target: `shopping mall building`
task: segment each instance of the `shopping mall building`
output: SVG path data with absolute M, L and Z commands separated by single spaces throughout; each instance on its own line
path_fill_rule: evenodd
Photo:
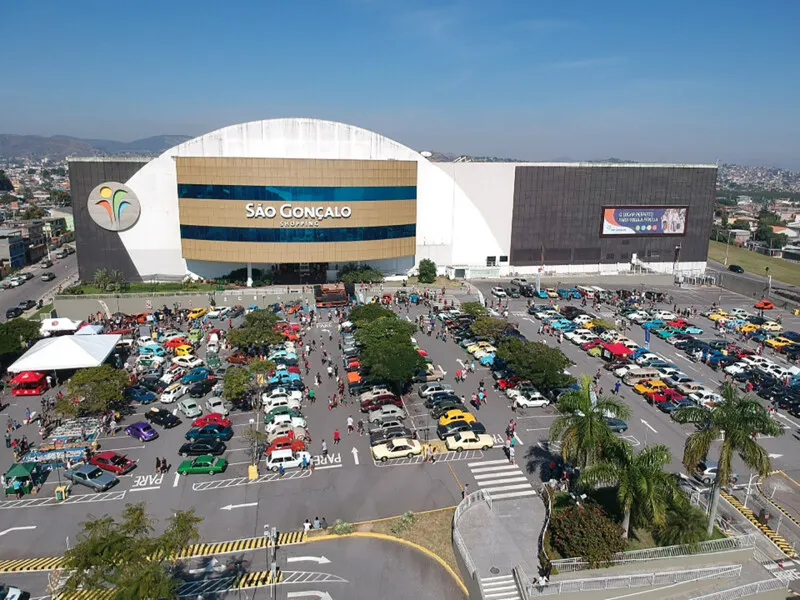
M 431 162 L 420 153 L 379 134 L 350 125 L 313 119 L 276 119 L 234 125 L 189 140 L 152 159 L 118 158 L 76 158 L 69 161 L 80 278 L 89 281 L 98 268 L 122 271 L 128 280 L 175 280 L 190 276 L 217 279 L 242 268 L 272 271 L 278 280 L 330 280 L 347 263 L 366 263 L 388 275 L 407 275 L 426 257 L 453 277 L 488 277 L 520 273 L 618 273 L 642 264 L 661 272 L 703 270 L 712 222 L 717 166 L 652 164 Z

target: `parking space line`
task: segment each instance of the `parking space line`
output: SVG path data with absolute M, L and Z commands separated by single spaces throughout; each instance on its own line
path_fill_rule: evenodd
M 160 486 L 150 486 L 148 487 L 144 487 L 134 488 L 128 491 L 134 492 L 156 490 L 160 489 Z
M 247 477 L 243 477 L 220 480 L 212 480 L 194 483 L 192 486 L 193 491 L 203 491 L 250 485 L 278 481 L 287 481 L 295 479 L 305 478 L 311 476 L 311 470 L 304 471 L 295 471 L 287 474 L 282 477 L 277 473 L 268 473 L 252 481 Z

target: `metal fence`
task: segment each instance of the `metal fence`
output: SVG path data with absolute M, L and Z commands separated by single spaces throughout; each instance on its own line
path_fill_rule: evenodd
M 471 578 L 476 574 L 476 568 L 463 539 L 460 533 L 454 524 L 452 535 L 453 542 L 459 555 L 460 555 Z
M 692 598 L 691 600 L 734 600 L 759 594 L 788 588 L 787 583 L 775 578 L 752 583 L 737 587 Z
M 755 547 L 756 541 L 756 534 L 750 534 L 706 541 L 690 545 L 679 545 L 653 548 L 617 553 L 606 563 L 595 565 L 595 567 L 605 567 L 657 559 L 665 559 L 693 555 L 709 554 Z M 589 563 L 579 557 L 552 561 L 552 566 L 560 572 L 574 572 L 589 568 Z
M 545 547 L 545 539 L 552 511 L 552 498 L 549 486 L 545 485 L 542 486 L 541 495 L 542 499 L 545 504 L 546 514 L 546 518 L 539 540 L 539 549 L 547 561 L 550 560 Z
M 638 573 L 618 576 L 583 579 L 550 582 L 543 585 L 534 584 L 528 593 L 530 597 L 619 589 L 673 585 L 683 583 L 707 579 L 714 579 L 728 577 L 735 578 L 741 574 L 742 565 L 728 565 L 722 566 L 654 573 Z
M 465 510 L 474 504 L 481 501 L 485 502 L 490 510 L 492 509 L 492 501 L 490 495 L 484 490 L 477 490 L 466 495 L 458 505 L 454 515 L 454 523 L 456 523 Z

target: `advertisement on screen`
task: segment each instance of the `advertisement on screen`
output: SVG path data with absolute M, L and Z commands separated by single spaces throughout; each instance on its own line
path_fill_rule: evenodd
M 686 223 L 688 208 L 683 207 L 606 207 L 603 210 L 603 217 L 601 235 L 608 236 L 645 236 L 649 235 L 674 236 L 685 234 Z

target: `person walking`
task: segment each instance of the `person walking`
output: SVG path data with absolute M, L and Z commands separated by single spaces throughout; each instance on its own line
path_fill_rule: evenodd
M 328 453 L 328 449 L 327 444 L 325 440 L 322 440 L 321 448 L 321 452 L 323 457 L 327 457 Z
M 334 433 L 333 436 L 333 441 L 334 445 L 338 445 L 340 443 L 341 439 L 341 435 L 339 429 L 337 428 Z
M 354 421 L 352 416 L 348 416 L 347 419 L 347 429 L 348 437 L 354 430 Z
M 515 449 L 513 445 L 512 444 L 509 448 L 509 454 L 508 452 L 509 458 L 509 464 L 514 464 L 515 462 Z

